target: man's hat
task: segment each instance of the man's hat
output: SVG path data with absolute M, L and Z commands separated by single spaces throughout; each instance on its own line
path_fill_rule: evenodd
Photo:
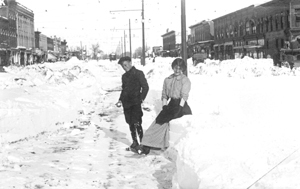
M 125 61 L 131 62 L 131 58 L 128 56 L 124 56 L 126 57 L 121 57 L 118 62 L 118 64 L 123 65 L 121 64 Z

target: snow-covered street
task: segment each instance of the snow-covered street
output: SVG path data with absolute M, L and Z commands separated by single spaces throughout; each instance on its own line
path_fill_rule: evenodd
M 146 157 L 141 156 L 125 151 L 125 147 L 131 143 L 126 133 L 128 129 L 124 123 L 115 118 L 121 115 L 121 111 L 110 111 L 114 108 L 108 105 L 105 112 L 100 113 L 95 111 L 85 112 L 79 112 L 78 117 L 79 125 L 67 128 L 62 124 L 63 128 L 53 132 L 44 132 L 34 137 L 30 137 L 12 144 L 8 148 L 6 152 L 8 156 L 3 168 L 0 173 L 1 177 L 1 188 L 106 188 L 170 188 L 174 166 L 170 161 L 161 156 L 161 152 L 152 153 Z M 95 125 L 91 124 L 91 119 L 104 119 L 107 124 Z M 90 109 L 97 108 L 89 101 L 84 104 Z
M 298 176 L 300 172 L 299 129 L 299 111 L 300 103 L 297 99 L 300 94 L 298 87 L 300 69 L 279 68 L 273 66 L 272 59 L 252 59 L 248 57 L 220 62 L 208 60 L 203 64 L 192 66 L 192 61 L 188 59 L 188 69 L 192 87 L 188 101 L 193 114 L 170 121 L 170 146 L 166 151 L 152 150 L 148 156 L 139 156 L 124 149 L 132 143 L 128 125 L 125 121 L 122 108 L 116 107 L 121 87 L 121 76 L 125 71 L 115 62 L 106 60 L 83 62 L 74 57 L 67 62 L 48 63 L 22 67 L 5 67 L 5 72 L 0 72 L 0 189 L 44 188 L 71 189 L 94 188 L 133 188 L 184 189 L 231 188 L 235 189 L 246 188 L 252 189 L 287 188 L 292 189 L 300 187 Z M 161 94 L 163 79 L 172 73 L 171 64 L 172 58 L 159 58 L 153 62 L 147 59 L 147 65 L 142 67 L 138 59 L 132 60 L 135 67 L 143 71 L 149 84 L 150 89 L 144 103 L 149 110 L 144 109 L 143 124 L 144 131 L 148 128 L 161 109 Z
M 99 98 L 86 98 L 81 103 L 81 109 L 78 109 L 76 118 L 67 122 L 56 122 L 54 126 L 60 129 L 42 132 L 34 136 L 29 136 L 22 139 L 3 146 L 2 153 L 2 163 L 0 166 L 0 188 L 6 189 L 11 188 L 118 188 L 171 188 L 172 176 L 175 170 L 174 164 L 162 156 L 162 151 L 153 151 L 147 156 L 141 156 L 124 150 L 132 142 L 129 133 L 129 127 L 125 124 L 123 114 L 121 108 L 116 108 L 113 102 L 117 100 L 119 95 L 119 91 L 114 89 L 116 86 L 110 87 L 118 69 L 114 71 L 107 71 L 100 76 L 110 85 L 103 85 L 101 88 L 108 91 L 103 99 Z M 116 79 L 120 82 L 120 74 Z

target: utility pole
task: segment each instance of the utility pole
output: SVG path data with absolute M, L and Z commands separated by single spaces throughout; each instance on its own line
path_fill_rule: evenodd
M 186 65 L 186 69 L 187 67 L 187 54 L 186 37 L 186 21 L 185 4 L 185 0 L 181 0 L 181 36 L 182 40 L 181 45 L 181 51 L 182 59 L 185 61 Z M 187 68 L 186 71 L 184 73 L 187 77 L 188 70 L 187 72 Z
M 129 18 L 129 35 L 130 49 L 130 58 L 132 58 L 132 53 L 131 40 L 131 23 Z
M 145 20 L 144 19 L 144 0 L 142 0 L 142 10 L 138 9 L 130 10 L 121 10 L 109 11 L 112 12 L 118 12 L 133 11 L 142 11 L 142 56 L 141 63 L 144 67 L 145 63 L 145 33 L 144 29 L 145 31 L 144 24 Z
M 121 36 L 121 46 L 122 58 L 123 56 L 123 47 L 122 40 L 123 40 Z
M 144 0 L 142 0 L 142 58 L 141 63 L 144 67 L 145 65 L 145 37 L 144 24 L 144 20 L 145 22 L 144 17 Z
M 126 34 L 124 29 L 124 53 L 125 55 L 123 56 L 126 56 Z

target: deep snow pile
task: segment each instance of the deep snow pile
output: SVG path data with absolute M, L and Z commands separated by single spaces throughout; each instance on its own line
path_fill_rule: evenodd
M 23 67 L 16 67 L 14 66 L 5 68 L 6 73 L 1 74 L 0 85 L 1 97 L 0 106 L 1 104 L 0 115 L 0 144 L 18 140 L 28 136 L 32 136 L 43 131 L 53 130 L 56 122 L 62 122 L 72 120 L 77 114 L 77 110 L 80 109 L 81 102 L 87 98 L 100 98 L 106 93 L 101 88 L 101 81 L 97 74 L 101 72 L 101 67 L 91 64 L 86 64 L 76 61 L 70 62 L 63 62 L 39 64 Z
M 172 146 L 165 152 L 165 156 L 171 160 L 176 162 L 177 172 L 173 179 L 173 188 L 246 188 L 262 177 L 252 188 L 300 188 L 299 182 L 297 177 L 300 173 L 298 145 L 300 141 L 298 135 L 298 114 L 300 103 L 297 99 L 300 93 L 297 87 L 299 78 L 298 69 L 292 70 L 274 67 L 271 59 L 255 60 L 248 58 L 218 62 L 206 60 L 206 64 L 199 64 L 193 68 L 191 59 L 188 60 L 189 77 L 192 83 L 192 88 L 188 102 L 194 115 L 184 117 L 171 122 L 170 138 Z M 1 97 L 0 124 L 0 144 L 15 140 L 47 130 L 57 129 L 56 122 L 65 122 L 74 118 L 83 100 L 105 96 L 102 86 L 106 82 L 101 80 L 99 73 L 119 69 L 119 65 L 112 63 L 107 67 L 95 62 L 84 63 L 75 58 L 73 63 L 72 61 L 29 66 L 5 68 L 7 73 L 0 73 L 0 93 Z M 150 86 L 150 90 L 145 102 L 153 106 L 157 114 L 161 109 L 161 94 L 163 79 L 173 73 L 171 66 L 173 58 L 156 58 L 154 63 L 151 59 L 146 59 L 146 66 L 141 66 L 139 60 L 133 60 L 136 67 L 144 71 Z M 116 78 L 120 78 L 121 73 Z
M 298 150 L 300 142 L 298 128 L 300 124 L 298 114 L 300 103 L 296 98 L 300 95 L 300 91 L 297 87 L 298 83 L 299 69 L 294 69 L 274 67 L 272 59 L 254 59 L 247 57 L 241 59 L 222 61 L 206 60 L 205 64 L 192 65 L 191 59 L 188 60 L 189 77 L 192 82 L 192 88 L 188 102 L 191 107 L 193 115 L 170 121 L 170 146 L 164 155 L 172 161 L 176 162 L 177 172 L 173 178 L 173 188 L 197 188 L 291 188 L 300 188 L 300 183 L 297 177 L 300 173 L 300 167 L 299 163 L 300 154 Z M 151 94 L 152 100 L 147 97 L 147 101 L 154 104 L 157 114 L 161 109 L 160 97 L 163 79 L 172 73 L 171 64 L 173 58 L 156 58 L 155 63 L 150 62 L 144 67 L 135 66 L 143 70 L 147 77 L 151 87 L 150 93 L 155 91 L 156 99 Z
M 300 188 L 300 183 L 297 177 L 300 173 L 300 167 L 299 162 L 300 154 L 298 150 L 300 142 L 298 134 L 300 122 L 298 116 L 300 104 L 297 98 L 300 94 L 297 84 L 300 70 L 274 67 L 271 59 L 256 60 L 249 58 L 242 59 L 219 62 L 206 60 L 206 64 L 199 64 L 195 67 L 191 67 L 191 63 L 189 59 L 189 76 L 192 81 L 192 90 L 188 101 L 193 111 L 193 116 L 171 121 L 170 133 L 173 144 L 165 153 L 167 157 L 175 161 L 177 166 L 177 173 L 173 178 L 173 188 L 245 188 L 249 187 L 254 188 Z M 160 63 L 163 65 L 156 65 L 155 69 L 166 65 L 165 71 L 170 69 L 170 64 Z M 173 157 L 176 151 L 177 157 Z

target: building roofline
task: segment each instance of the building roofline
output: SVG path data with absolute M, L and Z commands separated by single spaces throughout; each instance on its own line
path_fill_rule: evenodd
M 214 21 L 230 15 L 244 10 L 247 9 L 256 7 L 254 5 L 250 5 L 250 6 L 245 7 L 241 9 L 235 11 L 227 14 L 225 15 L 223 15 L 219 17 L 212 20 L 212 21 L 216 22 Z
M 164 37 L 172 33 L 176 33 L 175 32 L 173 29 L 172 31 L 170 31 L 162 35 L 161 37 Z
M 32 13 L 33 13 L 33 10 L 30 9 L 23 5 L 18 2 L 17 1 L 17 5 L 22 8 Z

